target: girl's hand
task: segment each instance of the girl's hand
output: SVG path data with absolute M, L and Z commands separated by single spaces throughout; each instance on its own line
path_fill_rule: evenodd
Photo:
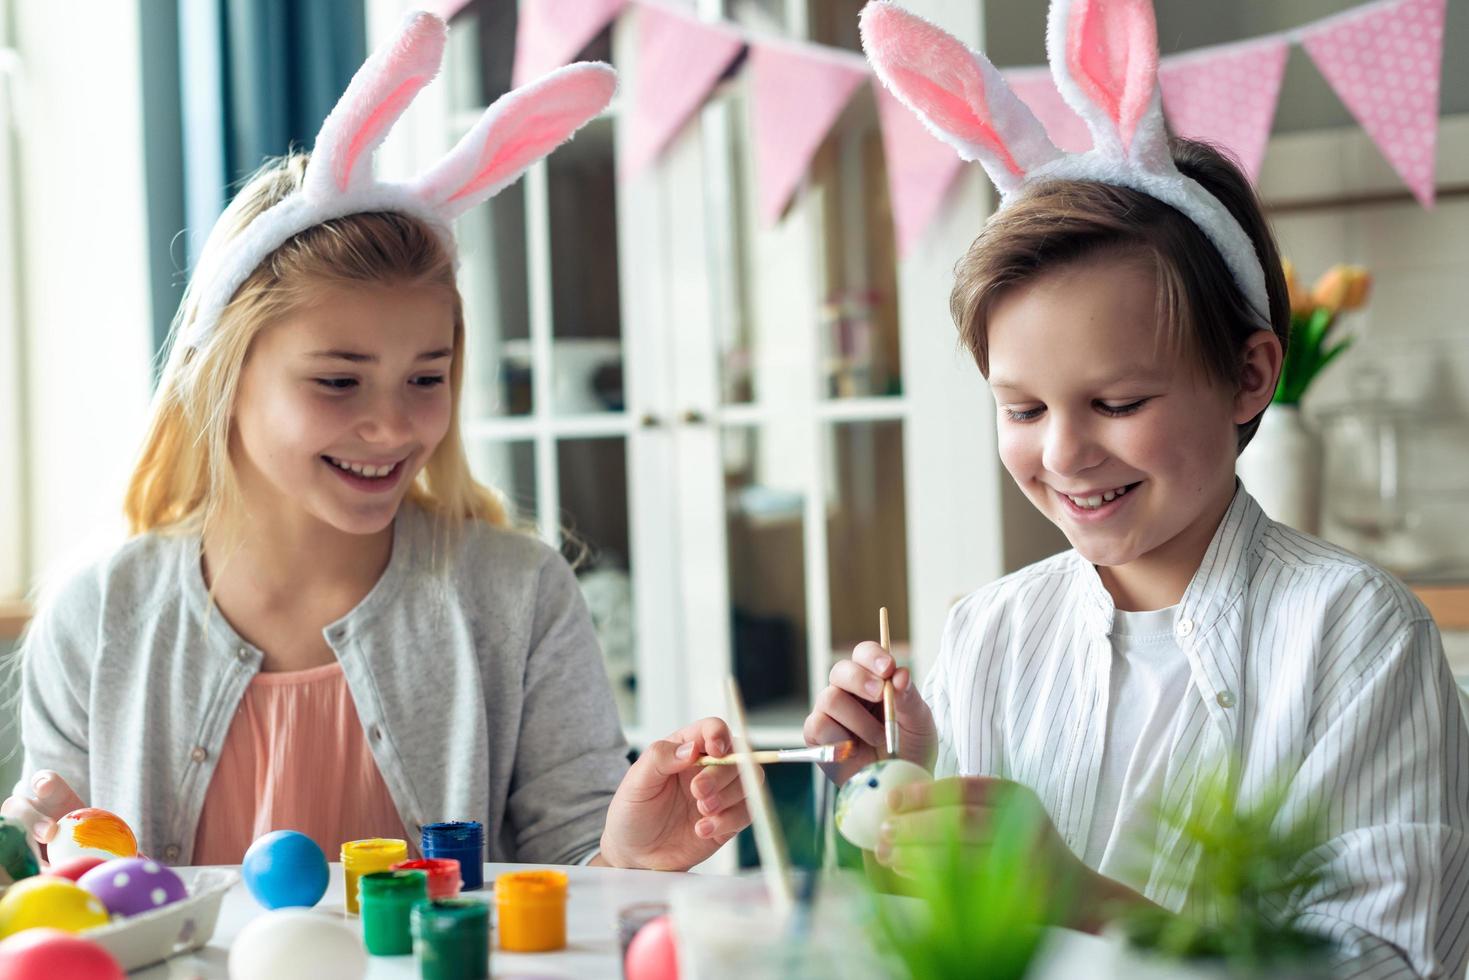
M 41 855 L 39 845 L 48 843 L 54 838 L 58 819 L 71 811 L 87 805 L 58 773 L 50 770 L 41 770 L 36 773 L 31 782 L 33 796 L 10 796 L 0 806 L 0 814 L 26 826 L 31 846 L 39 861 Z
M 900 875 L 911 878 L 947 858 L 954 834 L 958 833 L 963 853 L 980 861 L 993 841 L 995 815 L 999 807 L 1020 807 L 1024 813 L 1031 837 L 1026 844 L 1027 864 L 1060 905 L 1054 908 L 1060 926 L 1096 933 L 1109 917 L 1126 905 L 1148 902 L 1140 894 L 1091 870 L 1066 845 L 1034 791 L 1013 781 L 987 777 L 961 777 L 904 786 L 892 791 L 888 800 L 890 815 L 883 825 L 875 860 Z
M 842 763 L 825 766 L 829 776 L 839 784 L 878 757 L 878 748 L 885 745 L 883 718 L 883 680 L 892 678 L 895 694 L 895 710 L 899 733 L 899 757 L 931 769 L 937 746 L 937 733 L 930 710 L 915 688 L 909 669 L 899 668 L 878 643 L 869 641 L 856 645 L 851 659 L 837 662 L 830 672 L 830 685 L 817 696 L 812 713 L 805 720 L 803 732 L 807 745 L 826 745 L 854 738 L 857 744 L 851 756 Z
M 723 756 L 732 750 L 733 741 L 723 720 L 708 717 L 648 746 L 625 776 L 609 807 L 598 863 L 614 866 L 684 871 L 705 860 L 751 821 L 736 766 L 699 767 L 694 760 L 705 755 Z

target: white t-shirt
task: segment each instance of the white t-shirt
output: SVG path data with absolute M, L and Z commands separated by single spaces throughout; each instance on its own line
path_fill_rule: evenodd
M 1191 673 L 1187 657 L 1174 638 L 1177 605 L 1162 610 L 1139 612 L 1117 611 L 1114 618 L 1105 739 L 1095 805 L 1083 860 L 1105 876 L 1138 887 L 1145 883 L 1150 869 L 1157 804 L 1161 797 L 1167 762 L 1174 744 L 1173 730 L 1181 721 Z

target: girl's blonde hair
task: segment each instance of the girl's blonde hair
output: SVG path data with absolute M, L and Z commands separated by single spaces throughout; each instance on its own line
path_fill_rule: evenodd
M 230 430 L 240 375 L 253 340 L 264 328 L 308 304 L 323 285 L 365 283 L 441 286 L 451 294 L 453 314 L 453 353 L 449 374 L 452 410 L 448 431 L 410 487 L 407 498 L 429 512 L 447 534 L 469 519 L 507 527 L 509 519 L 500 497 L 471 476 L 458 418 L 464 371 L 464 316 L 451 258 L 432 229 L 416 219 L 398 213 L 363 213 L 330 220 L 300 233 L 272 253 L 241 286 L 223 312 L 214 330 L 195 347 L 179 343 L 198 306 L 199 283 L 190 283 L 172 326 L 170 350 L 154 402 L 143 448 L 126 493 L 124 509 L 131 533 L 202 533 L 206 528 L 236 531 L 243 511 L 237 477 L 229 455 Z M 248 182 L 220 218 L 215 234 L 237 235 L 266 210 L 302 186 L 308 154 L 294 153 L 267 163 Z

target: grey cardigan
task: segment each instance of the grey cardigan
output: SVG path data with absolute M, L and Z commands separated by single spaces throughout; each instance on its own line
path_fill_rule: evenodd
M 435 523 L 421 508 L 405 503 L 395 522 L 392 557 L 380 580 L 356 608 L 323 632 L 341 665 L 372 751 L 414 847 L 423 823 L 470 818 L 484 823 L 489 861 L 575 863 L 597 848 L 610 799 L 626 769 L 626 748 L 594 632 L 573 573 L 557 553 L 529 536 L 471 521 L 455 546 L 435 545 Z M 131 540 L 107 559 L 69 580 L 41 609 L 22 646 L 24 780 L 41 767 L 59 771 L 88 803 L 119 813 L 136 830 L 141 850 L 175 864 L 190 861 L 200 811 L 222 743 L 249 681 L 259 672 L 263 654 L 241 638 L 209 602 L 201 570 L 199 537 L 149 534 Z M 332 746 L 322 745 L 301 766 L 331 766 Z

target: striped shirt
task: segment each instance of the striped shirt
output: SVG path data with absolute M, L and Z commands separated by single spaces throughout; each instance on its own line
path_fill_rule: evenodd
M 1314 855 L 1327 876 L 1307 897 L 1301 926 L 1331 936 L 1347 959 L 1336 975 L 1346 977 L 1463 976 L 1469 948 L 1469 804 L 1466 794 L 1469 735 L 1437 629 L 1418 599 L 1394 577 L 1339 549 L 1274 522 L 1240 488 L 1179 604 L 1173 631 L 1191 666 L 1181 723 L 1171 726 L 1162 786 L 1165 805 L 1184 806 L 1197 775 L 1233 761 L 1242 801 L 1288 780 L 1287 816 L 1315 803 L 1323 808 L 1327 839 Z M 924 692 L 939 730 L 939 775 L 986 775 L 1014 780 L 1036 791 L 1064 840 L 1079 855 L 1085 850 L 1096 804 L 1108 712 L 1114 604 L 1092 565 L 1071 550 L 1012 574 L 966 597 L 950 612 L 940 656 Z M 1189 886 L 1200 855 L 1174 831 L 1160 829 L 1141 893 L 1166 908 L 1209 914 Z

